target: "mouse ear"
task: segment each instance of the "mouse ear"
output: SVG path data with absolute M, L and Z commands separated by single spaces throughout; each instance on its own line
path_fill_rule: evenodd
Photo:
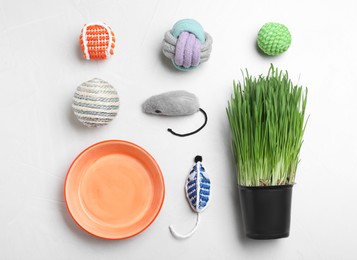
M 194 131 L 184 134 L 180 134 L 175 132 L 170 128 L 166 129 L 168 130 L 168 132 L 172 133 L 172 134 L 180 137 L 184 137 L 192 135 L 197 133 L 205 127 L 207 123 L 208 119 L 207 113 L 201 108 L 199 108 L 199 111 L 202 112 L 205 118 L 205 121 L 201 127 Z

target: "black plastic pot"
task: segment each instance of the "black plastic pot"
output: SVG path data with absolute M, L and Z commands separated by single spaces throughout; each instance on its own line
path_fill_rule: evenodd
M 239 186 L 239 192 L 244 225 L 246 234 L 247 237 L 255 239 L 275 239 L 289 236 L 290 225 L 292 190 L 293 185 L 284 185 L 280 186 L 269 186 L 255 187 Z

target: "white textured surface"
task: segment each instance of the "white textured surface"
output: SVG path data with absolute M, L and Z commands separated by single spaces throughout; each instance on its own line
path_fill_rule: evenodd
M 0 158 L 1 162 L 0 179 L 0 259 L 352 259 L 356 258 L 357 138 L 356 110 L 357 104 L 356 1 L 328 1 L 324 0 L 276 1 L 120 1 L 74 0 L 52 1 L 46 0 L 12 1 L 0 0 L 0 79 L 1 99 Z M 280 68 L 288 70 L 293 80 L 309 87 L 308 113 L 311 115 L 305 138 L 293 199 L 291 235 L 288 239 L 273 241 L 253 241 L 244 238 L 242 228 L 233 171 L 229 132 L 225 111 L 226 104 L 231 92 L 233 79 L 241 79 L 240 69 L 248 68 L 252 74 L 266 73 L 271 62 Z M 166 182 L 166 199 L 158 219 L 146 231 L 135 237 L 124 241 L 105 241 L 92 237 L 77 227 L 68 214 L 63 200 L 63 183 L 67 169 L 76 155 L 90 144 L 107 139 L 125 139 L 136 143 L 150 152 L 161 166 Z M 161 41 L 166 31 L 179 19 L 189 17 L 197 19 L 215 40 L 210 60 L 195 71 L 184 73 L 173 70 L 171 62 L 160 54 Z M 94 77 L 102 78 L 115 86 L 120 96 L 121 106 L 117 118 L 105 128 L 88 129 L 80 125 L 72 114 L 71 105 L 73 93 L 78 85 Z M 208 126 L 198 134 L 187 138 L 178 138 L 166 132 L 167 126 L 185 132 L 203 123 L 200 113 L 184 118 L 164 118 L 144 115 L 141 111 L 141 103 L 151 95 L 181 88 L 197 94 L 204 109 L 209 113 Z M 212 182 L 213 195 L 211 205 L 202 215 L 200 227 L 193 237 L 184 241 L 176 241 L 167 229 L 170 223 L 182 232 L 193 225 L 195 217 L 186 201 L 183 188 L 186 177 L 196 154 L 201 154 Z M 82 57 L 78 41 L 83 24 L 92 21 L 106 21 L 116 34 L 117 42 L 114 57 L 104 62 L 85 61 Z M 260 26 L 269 21 L 276 21 L 287 25 L 294 39 L 289 50 L 280 57 L 268 58 L 260 56 L 255 47 L 255 39 Z

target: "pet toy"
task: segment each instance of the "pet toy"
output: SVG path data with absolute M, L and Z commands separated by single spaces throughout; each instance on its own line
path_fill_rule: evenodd
M 258 33 L 257 43 L 259 47 L 264 53 L 268 55 L 275 56 L 280 54 L 284 52 L 290 47 L 291 41 L 291 35 L 288 29 L 285 25 L 277 23 L 265 23 L 261 28 Z
M 196 133 L 203 129 L 207 123 L 208 120 L 206 112 L 202 109 L 200 107 L 197 97 L 193 94 L 186 91 L 171 91 L 159 95 L 153 96 L 146 100 L 143 105 L 143 110 L 145 113 L 163 116 L 182 116 L 191 115 L 199 111 L 203 113 L 205 118 L 205 122 L 201 127 L 194 131 L 189 133 L 184 134 L 180 134 L 175 132 L 169 128 L 168 131 L 173 134 L 177 136 L 183 137 L 191 135 Z
M 202 157 L 198 155 L 195 158 L 195 162 L 191 171 L 186 179 L 185 188 L 186 197 L 192 209 L 197 215 L 196 223 L 193 229 L 188 233 L 183 235 L 176 232 L 171 225 L 169 227 L 170 231 L 174 237 L 183 239 L 192 236 L 197 229 L 199 224 L 200 218 L 200 213 L 204 211 L 210 202 L 211 192 L 211 184 L 210 179 L 207 174 L 202 164 Z
M 176 22 L 172 29 L 166 32 L 164 38 L 162 48 L 163 53 L 166 57 L 171 59 L 174 66 L 178 69 L 183 71 L 187 71 L 197 67 L 200 64 L 207 61 L 209 59 L 212 47 L 212 38 L 209 34 L 205 32 L 200 24 L 196 21 L 192 19 L 183 19 Z
M 118 112 L 119 106 L 119 99 L 118 94 L 114 87 L 107 82 L 97 78 L 92 79 L 92 80 L 85 82 L 78 86 L 75 92 L 72 106 L 74 113 L 79 121 L 84 125 L 88 127 L 97 127 L 108 124 L 110 122 L 114 119 Z
M 85 25 L 81 32 L 80 39 L 80 45 L 83 53 L 83 57 L 88 60 L 102 60 L 107 58 L 114 54 L 115 41 L 115 37 L 114 33 L 109 26 L 104 23 L 91 23 Z

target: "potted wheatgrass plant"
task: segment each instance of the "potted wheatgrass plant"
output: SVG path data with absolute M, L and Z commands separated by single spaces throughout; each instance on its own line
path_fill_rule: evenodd
M 245 232 L 248 237 L 256 239 L 269 239 L 289 237 L 292 188 L 294 184 L 296 172 L 299 161 L 299 155 L 306 123 L 304 118 L 307 99 L 307 89 L 303 90 L 301 86 L 294 85 L 289 78 L 287 72 L 283 72 L 271 65 L 267 76 L 252 77 L 247 72 L 243 76 L 243 83 L 234 83 L 233 93 L 226 109 L 233 138 L 233 149 L 237 172 L 237 179 Z

